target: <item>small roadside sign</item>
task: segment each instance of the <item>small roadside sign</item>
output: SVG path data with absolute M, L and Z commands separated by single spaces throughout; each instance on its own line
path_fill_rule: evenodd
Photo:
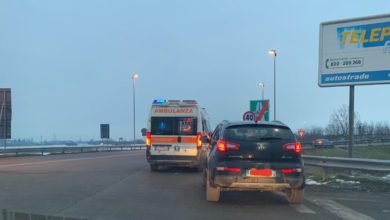
M 303 138 L 305 135 L 305 131 L 302 129 L 298 129 L 298 134 L 300 138 Z
M 243 120 L 246 121 L 255 121 L 256 116 L 254 112 L 250 111 L 248 111 L 244 113 L 243 116 Z

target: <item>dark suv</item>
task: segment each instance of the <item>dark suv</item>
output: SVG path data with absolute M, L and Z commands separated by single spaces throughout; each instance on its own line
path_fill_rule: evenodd
M 300 143 L 296 139 L 289 127 L 279 122 L 237 122 L 233 123 L 225 121 L 216 127 L 209 142 L 209 149 L 207 161 L 204 167 L 204 183 L 206 186 L 206 194 L 207 200 L 215 202 L 219 201 L 221 191 L 238 191 L 247 190 L 270 191 L 281 191 L 286 193 L 287 199 L 290 203 L 301 203 L 304 196 L 304 187 L 305 183 L 304 170 L 304 166 L 301 156 L 302 149 Z

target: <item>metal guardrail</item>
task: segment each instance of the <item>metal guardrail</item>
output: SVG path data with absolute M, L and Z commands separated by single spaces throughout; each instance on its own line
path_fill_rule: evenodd
M 378 173 L 390 173 L 390 160 L 363 159 L 353 158 L 331 157 L 319 156 L 315 156 L 303 155 L 304 164 L 310 166 L 314 166 L 323 168 L 323 179 L 325 180 L 329 178 L 329 174 L 335 169 L 350 170 L 356 170 L 373 172 Z
M 318 156 L 302 155 L 305 165 L 321 167 L 325 169 L 337 168 L 341 169 L 358 170 L 366 171 L 385 172 L 390 172 L 390 160 L 382 160 L 366 159 L 350 158 L 334 157 Z M 110 145 L 88 146 L 63 147 L 27 148 L 16 148 L 0 149 L 0 157 L 12 156 L 33 155 L 40 155 L 59 154 L 74 153 L 95 152 L 99 152 L 133 150 L 140 150 L 145 149 L 146 145 L 144 144 L 137 144 L 133 145 Z
M 60 147 L 28 148 L 16 148 L 0 149 L 0 157 L 14 156 L 35 155 L 44 155 L 57 154 L 76 153 L 99 152 L 115 151 L 134 150 L 140 150 L 145 149 L 145 144 L 136 144 L 134 145 L 110 145 L 88 146 Z
M 390 172 L 390 160 L 363 159 L 357 158 L 330 157 L 320 156 L 316 156 L 302 155 L 305 165 L 309 165 L 313 166 L 333 168 L 339 168 L 352 169 L 369 171 L 386 172 Z

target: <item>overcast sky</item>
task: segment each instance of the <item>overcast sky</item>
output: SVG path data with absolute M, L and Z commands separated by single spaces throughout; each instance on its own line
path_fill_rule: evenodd
M 136 131 L 139 138 L 141 128 L 146 127 L 147 118 L 152 100 L 157 98 L 178 99 L 196 99 L 209 113 L 213 127 L 222 120 L 241 120 L 243 113 L 249 109 L 249 100 L 260 98 L 259 81 L 265 82 L 265 97 L 273 101 L 273 58 L 266 53 L 270 49 L 277 49 L 277 118 L 295 129 L 314 125 L 325 126 L 334 110 L 348 103 L 348 87 L 320 88 L 317 83 L 318 69 L 319 23 L 326 21 L 390 13 L 390 1 L 274 1 L 208 1 L 168 1 L 111 1 L 85 0 L 41 1 L 0 0 L 0 88 L 11 88 L 13 105 L 12 138 L 53 139 L 54 135 L 59 139 L 100 139 L 99 123 L 110 123 L 112 138 L 132 139 L 132 95 L 131 72 L 140 74 L 136 84 Z M 356 86 L 355 110 L 363 121 L 390 121 L 390 85 Z

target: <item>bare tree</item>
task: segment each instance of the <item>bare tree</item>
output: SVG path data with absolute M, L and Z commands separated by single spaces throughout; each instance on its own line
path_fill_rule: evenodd
M 326 133 L 331 136 L 336 137 L 341 137 L 339 136 L 346 138 L 348 134 L 349 130 L 349 109 L 347 105 L 343 105 L 342 107 L 334 111 L 330 118 L 330 121 L 326 129 Z M 358 125 L 361 124 L 358 114 L 355 111 L 355 118 L 354 116 L 355 124 L 355 128 L 358 128 Z

